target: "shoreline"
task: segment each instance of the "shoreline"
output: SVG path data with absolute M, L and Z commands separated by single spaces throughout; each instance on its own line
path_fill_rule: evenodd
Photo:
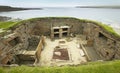
M 27 8 L 17 7 L 5 6 L 0 6 L 0 12 L 5 12 L 12 11 L 16 11 L 29 10 L 42 10 L 44 8 Z
M 77 6 L 74 8 L 92 8 L 105 9 L 120 9 L 120 6 Z

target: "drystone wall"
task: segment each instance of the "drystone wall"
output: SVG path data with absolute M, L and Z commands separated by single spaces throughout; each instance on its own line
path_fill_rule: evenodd
M 51 27 L 56 26 L 61 26 L 65 25 L 70 26 L 70 33 L 77 35 L 76 34 L 84 35 L 87 41 L 87 45 L 85 46 L 92 46 L 96 52 L 100 55 L 103 60 L 107 60 L 120 59 L 120 42 L 119 37 L 116 37 L 107 32 L 104 29 L 92 22 L 87 22 L 74 18 L 67 18 L 50 17 L 46 18 L 38 18 L 29 20 L 19 23 L 19 25 L 11 28 L 11 33 L 8 34 L 0 37 L 0 63 L 2 64 L 6 64 L 12 61 L 15 62 L 14 59 L 14 57 L 18 54 L 20 50 L 25 49 L 29 49 L 29 46 L 34 46 L 35 44 L 36 48 L 39 42 L 40 38 L 41 35 L 50 36 L 50 33 Z
M 101 57 L 103 60 L 107 60 L 120 59 L 120 52 L 119 54 L 120 50 L 120 45 L 117 44 L 120 44 L 120 40 L 119 42 L 120 39 L 114 36 L 107 32 L 102 28 L 101 27 L 96 25 L 92 23 L 87 23 L 84 27 L 83 35 L 86 35 L 86 39 L 88 40 L 88 44 L 89 46 L 93 46 L 96 51 Z
M 68 18 L 41 18 L 43 19 L 39 19 L 32 21 L 33 25 L 34 23 L 35 25 L 32 30 L 31 33 L 31 34 L 38 35 L 43 35 L 41 34 L 48 36 L 50 35 L 51 26 L 63 26 L 64 25 L 65 26 L 66 25 L 71 27 L 72 29 L 71 28 L 71 33 L 77 33 L 75 34 L 80 33 L 82 33 L 82 26 L 79 25 L 82 25 L 79 20 L 72 19 Z
M 29 45 L 30 43 L 31 45 L 31 41 L 29 44 L 29 40 L 30 42 L 32 37 L 33 38 L 35 39 L 34 36 L 33 36 L 29 34 L 31 30 L 34 26 L 32 26 L 32 23 L 26 22 L 28 23 L 23 24 L 25 23 L 20 24 L 20 26 L 15 28 L 14 31 L 12 28 L 12 32 L 9 34 L 2 36 L 1 35 L 0 48 L 0 53 L 1 51 L 0 56 L 0 63 L 3 64 L 7 64 L 16 63 L 16 55 L 20 53 L 18 52 L 20 52 L 24 49 L 28 49 Z M 33 42 L 34 44 L 36 43 L 34 42 Z M 38 38 L 37 40 L 39 40 Z

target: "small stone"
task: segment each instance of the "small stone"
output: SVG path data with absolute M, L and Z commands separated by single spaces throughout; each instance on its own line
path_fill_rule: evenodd
M 61 56 L 61 52 L 54 52 L 56 55 Z

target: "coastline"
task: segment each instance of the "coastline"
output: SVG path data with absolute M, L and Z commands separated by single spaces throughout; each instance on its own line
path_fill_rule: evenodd
M 0 6 L 0 12 L 5 12 L 12 11 L 16 11 L 29 10 L 42 10 L 42 8 L 27 8 L 17 7 L 5 6 Z
M 107 9 L 120 9 L 120 6 L 76 6 L 76 8 L 97 8 L 100 9 L 98 8 L 102 9 L 100 8 Z

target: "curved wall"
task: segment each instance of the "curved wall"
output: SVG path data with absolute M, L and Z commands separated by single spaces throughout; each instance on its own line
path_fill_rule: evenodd
M 3 57 L 3 59 L 0 60 L 1 63 L 4 64 L 8 62 L 8 60 L 12 59 L 13 58 L 8 58 L 9 55 L 13 57 L 14 53 L 18 53 L 20 50 L 25 49 L 29 49 L 29 46 L 33 45 L 36 49 L 38 43 L 41 36 L 41 35 L 50 36 L 51 25 L 52 26 L 70 26 L 70 33 L 73 33 L 75 35 L 80 34 L 78 35 L 83 35 L 83 37 L 86 41 L 87 39 L 87 45 L 86 43 L 85 47 L 92 47 L 103 60 L 107 60 L 120 59 L 120 38 L 114 36 L 105 30 L 95 23 L 93 22 L 88 22 L 84 20 L 80 20 L 75 18 L 71 18 L 54 17 L 50 17 L 46 18 L 40 18 L 32 19 L 19 23 L 19 25 L 12 28 L 10 29 L 12 30 L 11 34 L 5 36 L 9 36 L 6 39 L 4 35 L 2 38 L 0 44 L 0 49 L 3 49 L 0 55 Z M 14 50 L 12 51 L 13 53 L 10 52 L 8 56 L 8 53 L 4 54 L 6 56 L 4 57 L 1 54 L 5 52 L 4 49 L 10 49 Z M 9 41 L 15 40 L 16 41 L 15 37 L 17 37 L 19 38 L 17 44 L 12 45 L 11 46 Z M 6 61 L 5 63 L 2 62 Z M 10 35 L 13 34 L 12 36 Z M 7 58 L 7 61 L 6 60 Z

